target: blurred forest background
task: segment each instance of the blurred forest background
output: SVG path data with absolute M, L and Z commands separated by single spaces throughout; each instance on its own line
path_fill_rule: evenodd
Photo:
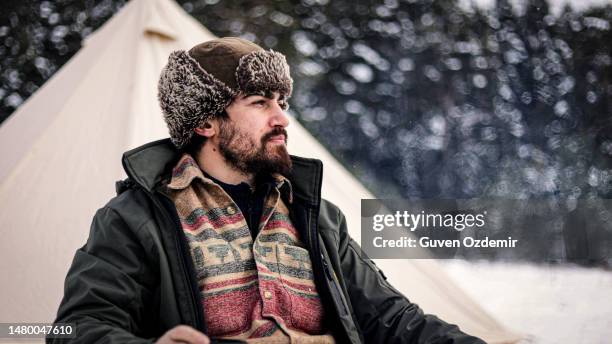
M 296 84 L 290 112 L 378 197 L 414 199 L 496 197 L 515 199 L 603 200 L 612 198 L 612 30 L 612 4 L 577 12 L 566 6 L 553 12 L 545 0 L 517 1 L 500 0 L 487 9 L 451 0 L 415 0 L 355 1 L 342 0 L 260 1 L 179 1 L 183 8 L 218 36 L 239 36 L 287 54 Z M 28 1 L 4 0 L 0 17 L 0 120 L 4 120 L 76 52 L 86 36 L 99 27 L 126 3 L 122 0 L 88 0 Z M 611 264 L 612 230 L 610 223 L 612 209 L 603 206 L 601 220 L 585 243 L 590 257 L 603 264 Z M 568 233 L 566 228 L 549 229 L 562 242 L 585 233 L 579 223 Z

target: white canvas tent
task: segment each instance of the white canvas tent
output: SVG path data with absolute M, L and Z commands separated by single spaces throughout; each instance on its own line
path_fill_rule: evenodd
M 82 49 L 6 121 L 0 127 L 0 146 L 2 150 L 0 165 L 0 228 L 2 232 L 0 270 L 3 277 L 0 314 L 0 322 L 51 322 L 63 293 L 63 280 L 76 249 L 85 243 L 93 213 L 114 195 L 114 182 L 125 177 L 119 160 L 123 152 L 152 140 L 165 137 L 167 133 L 156 98 L 156 87 L 159 74 L 171 51 L 187 48 L 215 37 L 171 0 L 132 0 L 116 15 L 87 39 Z M 433 261 L 381 260 L 378 264 L 396 287 L 428 312 L 433 313 L 492 343 L 512 342 L 519 338 L 487 315 L 477 303 L 459 290 Z M 359 240 L 360 199 L 373 196 L 293 119 L 289 129 L 289 149 L 292 154 L 318 158 L 324 161 L 324 196 L 338 205 L 346 213 L 352 236 Z

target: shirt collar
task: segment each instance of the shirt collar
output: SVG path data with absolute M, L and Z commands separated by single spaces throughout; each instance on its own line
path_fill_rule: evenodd
M 210 176 L 201 170 L 194 158 L 189 153 L 184 153 L 172 170 L 172 176 L 167 188 L 174 190 L 182 190 L 190 186 L 194 179 L 199 179 L 206 184 L 215 184 L 223 187 L 228 186 L 231 188 L 242 187 L 241 184 L 237 185 L 226 184 Z M 292 187 L 289 179 L 278 173 L 271 174 L 270 180 L 276 189 L 283 190 L 283 186 L 286 185 L 288 203 L 292 203 L 293 197 Z
M 184 153 L 172 170 L 172 176 L 167 188 L 174 190 L 181 190 L 186 188 L 191 185 L 192 181 L 196 178 L 202 180 L 206 184 L 214 183 L 212 180 L 204 176 L 195 159 L 188 153 Z

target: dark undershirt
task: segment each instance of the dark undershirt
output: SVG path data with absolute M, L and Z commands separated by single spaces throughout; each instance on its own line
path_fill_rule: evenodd
M 257 236 L 259 224 L 263 209 L 263 204 L 266 197 L 273 185 L 274 180 L 270 177 L 256 179 L 256 187 L 255 191 L 252 191 L 249 185 L 245 182 L 235 185 L 222 182 L 203 171 L 204 175 L 223 188 L 225 192 L 229 195 L 239 208 L 245 218 L 253 239 Z

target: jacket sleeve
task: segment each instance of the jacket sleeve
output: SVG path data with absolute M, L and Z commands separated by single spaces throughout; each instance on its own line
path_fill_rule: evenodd
M 345 217 L 339 211 L 340 235 L 339 251 L 343 275 L 354 312 L 367 343 L 383 342 L 388 343 L 425 343 L 466 344 L 470 343 L 485 344 L 481 339 L 463 333 L 456 325 L 447 323 L 433 315 L 424 314 L 418 305 L 412 303 L 389 283 L 386 278 L 359 246 L 348 234 Z
M 76 327 L 76 338 L 68 339 L 47 338 L 47 343 L 152 343 L 153 339 L 138 338 L 138 333 L 145 333 L 141 325 L 148 322 L 144 320 L 148 315 L 145 307 L 153 302 L 152 288 L 153 282 L 149 264 L 145 264 L 145 256 L 142 244 L 135 233 L 139 228 L 130 228 L 115 210 L 106 207 L 99 210 L 94 217 L 87 243 L 77 251 L 65 280 L 64 296 L 57 314 L 56 323 L 74 323 Z

